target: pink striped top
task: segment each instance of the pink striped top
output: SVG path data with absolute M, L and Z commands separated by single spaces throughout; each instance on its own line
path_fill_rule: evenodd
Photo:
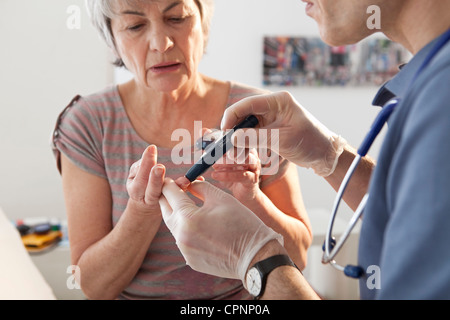
M 117 223 L 127 204 L 128 198 L 126 183 L 130 166 L 139 159 L 149 143 L 141 139 L 134 129 L 127 115 L 119 94 L 117 86 L 110 86 L 100 92 L 84 97 L 76 97 L 58 118 L 53 136 L 53 151 L 60 169 L 60 151 L 83 170 L 108 180 L 111 188 L 113 202 L 112 213 L 113 226 Z M 185 262 L 175 243 L 174 239 L 163 221 L 149 249 L 141 267 L 131 283 L 118 298 L 123 299 L 244 299 L 250 298 L 240 281 L 215 277 L 193 271 Z M 167 169 L 167 176 L 176 179 L 186 173 L 192 164 L 174 164 L 171 159 L 171 149 L 158 147 L 158 163 L 164 164 Z M 264 93 L 260 90 L 231 82 L 231 88 L 227 107 L 245 97 Z M 287 161 L 282 160 L 277 175 L 261 176 L 261 184 L 269 184 L 284 173 Z M 210 179 L 210 173 L 206 172 L 204 177 L 212 183 L 218 185 L 217 181 Z

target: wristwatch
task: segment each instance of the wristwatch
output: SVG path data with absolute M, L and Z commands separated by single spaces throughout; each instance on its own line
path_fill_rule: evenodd
M 275 268 L 282 266 L 291 266 L 296 267 L 290 258 L 286 255 L 275 255 L 259 262 L 249 269 L 246 276 L 246 287 L 249 293 L 257 299 L 259 299 L 264 293 L 268 276 Z

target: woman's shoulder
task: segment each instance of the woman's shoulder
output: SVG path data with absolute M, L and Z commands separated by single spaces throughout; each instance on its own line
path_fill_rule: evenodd
M 231 88 L 230 93 L 239 94 L 247 93 L 250 94 L 266 94 L 271 92 L 269 90 L 253 86 L 248 85 L 240 82 L 232 81 L 230 82 Z
M 111 112 L 116 112 L 121 109 L 122 103 L 116 86 L 111 85 L 99 91 L 85 95 L 78 95 L 72 99 L 72 101 L 66 107 L 60 115 L 66 115 L 71 114 L 76 115 L 81 114 L 90 115 L 87 117 L 93 117 L 95 118 L 111 114 Z
M 81 96 L 81 100 L 86 104 L 87 104 L 93 108 L 101 107 L 100 108 L 113 105 L 116 105 L 121 102 L 120 96 L 116 85 L 110 85 L 101 90 L 87 95 Z
M 240 100 L 250 96 L 266 94 L 270 93 L 270 91 L 265 89 L 252 86 L 238 82 L 230 82 L 230 96 L 229 96 L 231 103 L 234 103 Z

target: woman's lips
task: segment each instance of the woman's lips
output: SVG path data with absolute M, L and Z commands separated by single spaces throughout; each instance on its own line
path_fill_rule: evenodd
M 181 64 L 179 63 L 172 62 L 170 63 L 163 63 L 156 65 L 153 66 L 149 69 L 153 72 L 158 74 L 176 71 L 177 70 L 180 68 Z
M 306 3 L 306 8 L 305 10 L 306 14 L 310 16 L 311 15 L 311 11 L 314 5 L 313 3 L 305 1 Z

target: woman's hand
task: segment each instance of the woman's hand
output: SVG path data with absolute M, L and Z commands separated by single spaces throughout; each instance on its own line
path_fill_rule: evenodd
M 233 153 L 231 149 L 220 161 L 213 165 L 214 170 L 211 175 L 212 178 L 222 183 L 222 185 L 232 191 L 234 197 L 244 204 L 248 201 L 253 201 L 256 197 L 258 192 L 260 192 L 259 185 L 260 180 L 261 164 L 257 151 L 254 149 L 239 149 L 235 148 Z
M 130 198 L 129 201 L 133 205 L 143 214 L 150 215 L 161 215 L 159 200 L 164 182 L 165 168 L 162 164 L 157 164 L 157 147 L 151 144 L 144 152 L 141 159 L 134 163 L 131 167 L 127 182 L 127 190 Z

